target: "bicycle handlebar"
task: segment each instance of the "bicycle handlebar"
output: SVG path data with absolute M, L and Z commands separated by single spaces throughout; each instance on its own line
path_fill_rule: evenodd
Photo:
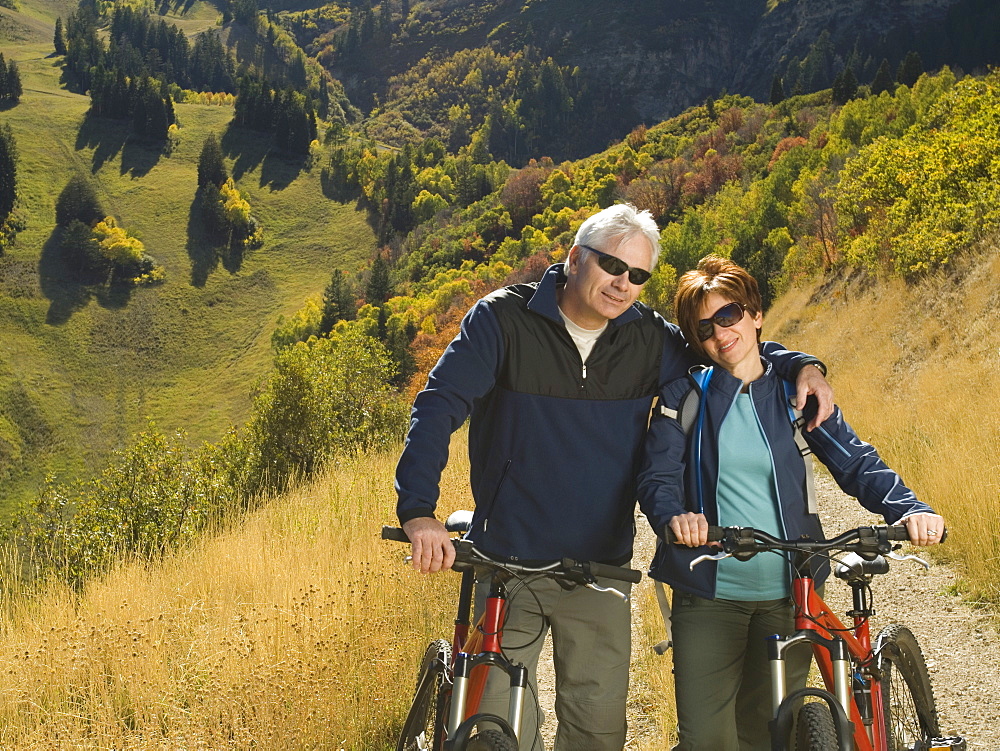
M 643 575 L 641 571 L 592 561 L 578 561 L 567 558 L 538 566 L 530 566 L 494 558 L 476 548 L 471 540 L 453 539 L 456 550 L 454 570 L 461 570 L 469 566 L 484 566 L 524 574 L 541 574 L 557 578 L 562 578 L 578 584 L 590 584 L 598 577 L 639 584 Z M 410 543 L 409 538 L 400 527 L 383 526 L 381 535 L 382 539 Z
M 796 540 L 786 540 L 775 537 L 766 532 L 749 527 L 722 527 L 710 525 L 708 529 L 708 542 L 720 542 L 725 553 L 747 553 L 777 550 L 810 552 L 815 553 L 836 550 L 857 553 L 862 556 L 884 555 L 892 551 L 891 541 L 910 541 L 908 529 L 902 525 L 886 525 L 861 527 L 849 530 L 835 537 L 823 540 L 802 539 Z M 667 543 L 678 542 L 672 530 L 666 526 Z M 941 543 L 948 537 L 946 529 L 941 536 Z

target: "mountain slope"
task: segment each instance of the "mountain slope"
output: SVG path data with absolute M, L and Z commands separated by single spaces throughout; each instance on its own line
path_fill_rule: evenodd
M 270 365 L 270 336 L 276 318 L 300 308 L 303 298 L 321 293 L 334 266 L 354 270 L 368 259 L 375 243 L 363 212 L 323 198 L 318 173 L 270 154 L 259 136 L 225 131 L 233 109 L 179 103 L 180 143 L 168 157 L 129 136 L 125 123 L 85 117 L 90 99 L 68 91 L 59 84 L 61 58 L 51 56 L 51 29 L 0 47 L 7 58 L 18 61 L 25 92 L 20 104 L 0 114 L 13 130 L 19 153 L 20 208 L 26 225 L 0 262 L 0 504 L 31 492 L 45 472 L 67 479 L 93 471 L 106 455 L 153 419 L 162 430 L 185 429 L 193 439 L 215 439 L 231 424 L 241 423 L 248 409 L 250 389 Z M 55 199 L 73 172 L 91 176 L 105 210 L 138 237 L 167 273 L 163 285 L 130 290 L 82 287 L 60 257 L 54 235 Z M 204 241 L 194 206 L 197 161 L 203 141 L 211 131 L 222 137 L 229 167 L 264 228 L 265 246 L 224 264 Z M 23 12 L 8 14 L 29 29 L 67 9 L 27 4 Z

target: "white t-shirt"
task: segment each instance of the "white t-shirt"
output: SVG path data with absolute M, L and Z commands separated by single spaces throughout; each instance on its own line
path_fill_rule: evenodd
M 598 329 L 594 330 L 586 329 L 579 326 L 569 319 L 560 308 L 559 313 L 565 324 L 567 330 L 574 342 L 581 356 L 582 361 L 585 363 L 595 343 L 607 327 L 609 321 L 605 321 L 604 325 Z

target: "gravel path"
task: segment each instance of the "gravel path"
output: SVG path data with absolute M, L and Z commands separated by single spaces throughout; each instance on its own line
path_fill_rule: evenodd
M 943 733 L 965 735 L 969 751 L 999 751 L 1000 744 L 1000 618 L 964 603 L 959 596 L 952 594 L 958 576 L 950 566 L 933 563 L 927 572 L 918 564 L 893 561 L 890 572 L 873 582 L 874 601 L 878 612 L 873 619 L 872 634 L 891 621 L 906 624 L 918 639 L 930 670 Z M 872 515 L 843 493 L 827 475 L 817 472 L 816 481 L 824 529 L 829 534 L 856 526 L 879 523 L 882 519 Z M 642 690 L 641 677 L 633 672 L 627 750 L 658 744 L 657 731 L 639 709 Z M 539 666 L 540 700 L 547 719 L 541 730 L 548 749 L 552 747 L 556 723 L 553 707 L 554 687 L 550 657 L 545 656 Z M 634 567 L 642 569 L 651 557 L 654 541 L 645 519 L 640 516 L 637 521 L 638 535 Z M 849 609 L 849 590 L 835 579 L 827 589 L 827 600 L 838 613 Z M 651 586 L 648 580 L 639 586 Z M 649 616 L 659 618 L 658 612 Z

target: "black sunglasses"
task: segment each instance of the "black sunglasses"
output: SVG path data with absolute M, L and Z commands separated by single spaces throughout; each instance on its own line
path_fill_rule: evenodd
M 593 253 L 597 256 L 597 263 L 604 271 L 613 276 L 619 276 L 627 271 L 629 280 L 632 284 L 641 285 L 648 281 L 651 276 L 651 272 L 641 268 L 628 266 L 623 260 L 586 245 L 578 246 Z
M 705 341 L 711 338 L 714 333 L 714 323 L 723 328 L 728 328 L 741 321 L 746 309 L 743 305 L 737 302 L 732 302 L 718 309 L 710 318 L 699 320 L 697 327 L 697 334 L 700 341 Z

